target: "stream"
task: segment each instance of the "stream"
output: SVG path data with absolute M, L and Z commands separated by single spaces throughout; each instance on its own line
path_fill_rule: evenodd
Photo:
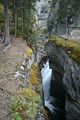
M 65 115 L 65 92 L 63 87 L 63 83 L 62 83 L 60 78 L 62 78 L 58 75 L 60 74 L 56 72 L 58 71 L 54 71 L 56 70 L 50 66 L 50 62 L 49 58 L 43 57 L 40 62 L 39 64 L 41 76 L 42 78 L 41 82 L 42 80 L 42 84 L 43 98 L 42 96 L 43 101 L 43 105 L 45 110 L 47 111 L 49 120 L 66 120 Z

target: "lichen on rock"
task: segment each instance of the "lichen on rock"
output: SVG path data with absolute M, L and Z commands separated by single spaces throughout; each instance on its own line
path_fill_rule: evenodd
M 76 63 L 80 63 L 80 53 L 78 53 L 80 50 L 79 42 L 70 41 L 66 40 L 63 39 L 58 37 L 52 36 L 49 41 L 50 42 L 46 43 L 45 49 L 48 55 L 49 59 L 51 59 L 51 62 L 54 64 L 58 63 L 58 67 L 61 66 L 62 66 L 63 70 L 64 70 L 63 75 L 63 80 L 62 78 L 64 85 L 64 86 L 66 93 L 66 102 L 65 106 L 66 112 L 66 119 L 69 120 L 79 120 L 80 112 L 80 83 L 79 85 L 80 81 L 80 65 Z M 53 66 L 53 70 L 54 68 L 56 66 Z M 59 71 L 61 72 L 60 68 Z M 75 62 L 73 61 L 74 59 L 75 61 Z M 77 56 L 76 54 L 77 51 Z M 59 85 L 58 88 L 59 90 Z M 75 53 L 75 57 L 74 55 Z M 53 90 L 53 87 L 52 88 Z
M 49 40 L 55 43 L 56 46 L 64 48 L 68 54 L 76 63 L 80 64 L 80 42 L 78 41 L 66 40 L 63 38 L 61 38 L 57 36 L 54 35 L 50 37 Z

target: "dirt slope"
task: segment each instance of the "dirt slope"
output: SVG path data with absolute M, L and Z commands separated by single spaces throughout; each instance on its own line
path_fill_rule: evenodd
M 3 53 L 4 49 L 2 45 L 0 45 L 0 120 L 11 120 L 10 115 L 10 107 L 11 97 L 15 92 L 17 88 L 18 81 L 16 80 L 15 79 L 14 74 L 15 76 L 15 72 L 17 68 L 16 67 L 21 64 L 21 63 L 23 56 L 24 51 L 27 49 L 27 45 L 26 42 L 22 41 L 24 40 L 18 39 L 12 39 L 12 47 L 10 48 L 5 52 L 4 51 Z

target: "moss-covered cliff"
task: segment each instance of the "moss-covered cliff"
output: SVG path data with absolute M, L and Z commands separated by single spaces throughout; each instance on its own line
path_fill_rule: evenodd
M 63 47 L 69 55 L 76 63 L 80 64 L 80 42 L 78 41 L 66 40 L 57 36 L 54 35 L 50 37 L 49 40 L 54 42 L 56 45 L 56 46 L 61 47 Z
M 48 43 L 46 43 L 45 50 L 49 58 L 50 63 L 53 70 L 55 69 L 55 65 L 58 69 L 57 69 L 61 74 L 62 72 L 61 68 L 63 68 L 63 82 L 66 93 L 66 102 L 65 106 L 66 112 L 66 120 L 77 120 L 75 119 L 79 120 L 80 112 L 80 83 L 79 85 L 80 81 L 80 64 L 79 66 L 80 62 L 80 43 L 78 42 L 71 41 L 60 38 L 56 36 L 52 36 L 51 38 L 50 36 Z M 53 90 L 54 88 L 52 87 L 51 89 Z M 59 89 L 59 85 L 57 88 Z M 62 96 L 61 93 L 60 95 Z

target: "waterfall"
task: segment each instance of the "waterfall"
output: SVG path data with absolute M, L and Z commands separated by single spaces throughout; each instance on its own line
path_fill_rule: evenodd
M 48 100 L 50 96 L 50 91 L 49 93 L 51 79 L 52 73 L 52 69 L 49 68 L 49 61 L 48 61 L 44 64 L 42 65 L 45 66 L 41 69 L 42 81 L 43 88 L 44 92 L 44 97 L 46 101 Z
M 54 120 L 52 119 L 57 120 L 65 120 L 65 105 L 62 104 L 63 101 L 62 101 L 63 93 L 64 95 L 63 90 L 64 90 L 60 78 L 59 80 L 59 76 L 58 73 L 55 79 L 55 73 L 56 73 L 54 69 L 54 67 L 51 67 L 51 63 L 48 62 L 50 62 L 47 57 L 47 59 L 45 58 L 43 58 L 40 64 L 41 69 L 40 69 L 42 80 L 43 97 L 43 105 L 46 110 L 47 110 L 48 114 L 49 120 Z M 57 88 L 57 91 L 55 91 L 55 95 L 58 95 L 59 97 L 54 96 L 54 94 L 51 95 L 51 91 L 55 90 L 55 87 Z M 53 85 L 57 85 L 54 83 L 57 82 L 58 80 L 58 85 L 56 86 Z M 62 90 L 62 94 L 59 94 L 61 90 Z M 59 90 L 58 88 L 59 86 Z M 60 97 L 61 95 L 62 97 Z
M 46 63 L 43 63 L 43 68 L 41 69 L 42 83 L 43 90 L 44 94 L 43 92 L 44 96 L 44 107 L 48 108 L 53 114 L 54 109 L 56 109 L 53 105 L 52 103 L 54 102 L 55 104 L 55 99 L 51 96 L 50 95 L 50 91 L 51 81 L 52 73 L 52 69 L 50 69 L 49 62 L 48 60 Z

